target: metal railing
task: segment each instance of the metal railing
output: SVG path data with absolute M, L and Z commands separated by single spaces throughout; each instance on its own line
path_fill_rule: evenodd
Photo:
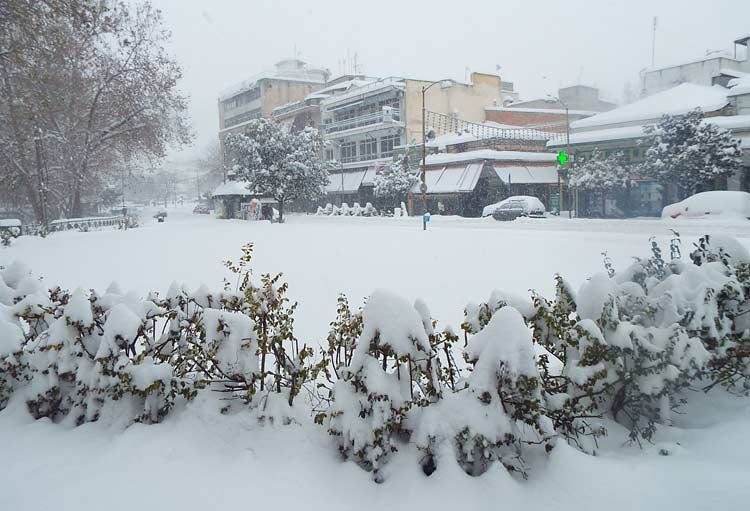
M 384 122 L 401 121 L 400 109 L 391 109 L 342 120 L 323 124 L 322 126 L 324 133 L 333 133 Z
M 485 141 L 492 144 L 501 145 L 505 143 L 515 146 L 521 146 L 525 144 L 535 146 L 550 140 L 564 140 L 566 133 L 558 131 L 559 127 L 538 128 L 526 127 L 511 128 L 499 127 L 467 121 L 437 112 L 426 111 L 426 128 L 432 128 L 437 136 L 453 133 L 455 134 L 468 133 L 476 137 L 476 141 Z

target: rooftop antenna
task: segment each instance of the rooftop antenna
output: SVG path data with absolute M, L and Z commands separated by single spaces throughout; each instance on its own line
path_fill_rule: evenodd
M 654 16 L 653 21 L 652 45 L 651 66 L 652 68 L 655 67 L 655 42 L 657 26 L 657 18 L 658 17 Z

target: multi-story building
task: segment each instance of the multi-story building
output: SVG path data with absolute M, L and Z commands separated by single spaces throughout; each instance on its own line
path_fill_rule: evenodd
M 702 58 L 680 64 L 648 69 L 641 72 L 640 81 L 641 93 L 644 97 L 676 86 L 682 83 L 691 83 L 704 86 L 719 85 L 726 87 L 730 80 L 744 76 L 750 72 L 750 35 L 738 38 L 734 42 L 734 50 L 731 55 L 721 52 L 714 52 Z
M 241 131 L 243 126 L 253 119 L 262 117 L 271 118 L 275 108 L 302 100 L 314 92 L 324 87 L 330 76 L 329 70 L 309 68 L 305 62 L 294 59 L 278 62 L 273 69 L 255 76 L 233 87 L 221 95 L 218 101 L 219 119 L 219 133 L 222 140 L 228 134 Z
M 371 81 L 321 100 L 321 126 L 325 142 L 325 158 L 340 162 L 342 171 L 333 173 L 327 190 L 330 200 L 365 202 L 372 199 L 372 189 L 376 172 L 393 159 L 394 151 L 403 146 L 422 144 L 422 88 L 429 86 L 432 82 L 396 77 L 389 77 Z M 475 122 L 484 122 L 484 107 L 493 102 L 502 101 L 512 93 L 498 75 L 473 73 L 469 84 L 452 81 L 444 81 L 430 87 L 425 94 L 425 107 L 429 112 Z

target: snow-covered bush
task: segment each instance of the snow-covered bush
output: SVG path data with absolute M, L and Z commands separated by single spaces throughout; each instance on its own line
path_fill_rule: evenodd
M 374 481 L 382 482 L 381 467 L 397 449 L 398 440 L 408 438 L 409 432 L 404 426 L 405 416 L 414 403 L 419 403 L 435 394 L 434 377 L 429 364 L 431 349 L 420 314 L 401 298 L 384 291 L 376 291 L 369 298 L 362 312 L 362 331 L 352 354 L 349 365 L 340 368 L 342 378 L 334 384 L 328 426 L 330 434 L 335 435 L 339 450 L 346 459 L 354 459 L 362 467 L 373 472 Z
M 369 202 L 367 202 L 362 213 L 362 216 L 372 217 L 373 216 L 377 216 L 378 213 L 376 208 Z

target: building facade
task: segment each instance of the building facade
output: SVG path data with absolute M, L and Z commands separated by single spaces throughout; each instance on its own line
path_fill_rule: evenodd
M 716 85 L 727 86 L 729 81 L 750 73 L 750 36 L 739 37 L 734 42 L 734 50 L 731 55 L 722 53 L 709 55 L 692 61 L 676 65 L 647 69 L 641 72 L 640 79 L 641 96 L 645 97 L 674 87 L 683 83 L 691 83 L 704 86 Z
M 324 87 L 331 74 L 326 70 L 309 68 L 305 62 L 294 59 L 278 62 L 272 70 L 257 75 L 233 87 L 220 96 L 218 101 L 219 121 L 219 133 L 222 140 L 228 134 L 242 131 L 242 127 L 255 118 L 271 118 L 275 108 L 302 100 L 314 92 Z
M 373 200 L 374 175 L 393 160 L 394 153 L 403 147 L 422 143 L 422 88 L 429 86 L 432 82 L 396 77 L 388 77 L 367 82 L 321 100 L 321 127 L 325 144 L 325 159 L 340 162 L 339 172 L 333 171 L 327 192 L 329 202 L 367 202 Z M 431 86 L 425 93 L 425 108 L 433 113 L 478 122 L 484 121 L 484 106 L 501 100 L 514 93 L 508 90 L 511 86 L 496 75 L 473 73 L 471 83 L 467 84 L 450 81 L 444 81 Z

